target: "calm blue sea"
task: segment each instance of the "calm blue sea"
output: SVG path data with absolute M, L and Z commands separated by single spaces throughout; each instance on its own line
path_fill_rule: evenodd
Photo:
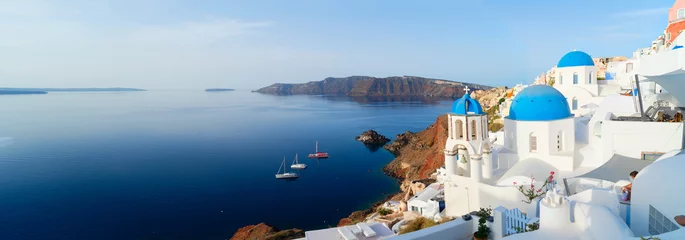
M 336 225 L 339 219 L 356 210 L 362 209 L 398 190 L 397 182 L 380 171 L 394 156 L 382 149 L 373 152 L 353 138 L 367 129 L 374 129 L 391 138 L 405 130 L 420 131 L 433 122 L 439 114 L 449 111 L 451 101 L 408 101 L 392 102 L 385 99 L 359 99 L 312 96 L 270 96 L 244 91 L 209 93 L 202 91 L 149 91 L 112 93 L 50 93 L 46 95 L 28 95 L 0 96 L 0 239 L 227 239 L 243 225 L 265 222 L 282 229 L 293 228 L 312 229 Z M 290 162 L 298 152 L 301 161 L 309 166 L 296 181 L 276 180 L 274 176 L 283 158 Z M 320 150 L 330 152 L 330 159 L 315 160 L 304 157 L 313 150 L 318 139 Z

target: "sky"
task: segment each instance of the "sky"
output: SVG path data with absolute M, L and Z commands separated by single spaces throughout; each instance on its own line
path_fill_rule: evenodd
M 380 77 L 410 75 L 499 86 L 533 82 L 534 77 L 554 66 L 565 53 L 574 49 L 585 51 L 594 57 L 629 56 L 638 48 L 647 47 L 666 27 L 668 10 L 675 0 L 519 0 L 515 1 L 493 0 L 373 0 L 270 0 L 195 0 L 97 0 L 0 0 L 0 87 L 132 87 L 150 89 L 200 89 L 217 87 L 243 89 L 255 89 L 275 83 L 300 83 L 334 77 L 360 75 Z

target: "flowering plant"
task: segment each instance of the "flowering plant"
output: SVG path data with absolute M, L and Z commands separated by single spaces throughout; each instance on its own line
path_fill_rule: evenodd
M 526 200 L 521 200 L 524 202 L 530 204 L 532 201 L 534 199 L 544 195 L 547 191 L 548 188 L 546 188 L 548 184 L 552 185 L 554 181 L 554 171 L 550 171 L 550 176 L 546 179 L 544 183 L 539 189 L 535 189 L 534 182 L 535 184 L 535 179 L 532 174 L 531 176 L 531 180 L 530 187 L 525 186 L 524 188 L 524 185 L 519 185 L 518 186 L 516 182 L 512 183 L 517 186 L 518 190 L 528 199 Z

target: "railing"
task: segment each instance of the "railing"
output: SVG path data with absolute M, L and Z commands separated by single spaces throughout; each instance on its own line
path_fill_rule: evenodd
M 536 222 L 539 219 L 535 218 L 529 218 L 517 208 L 509 210 L 507 210 L 503 216 L 505 220 L 505 235 L 509 235 L 519 233 L 526 230 L 529 224 Z

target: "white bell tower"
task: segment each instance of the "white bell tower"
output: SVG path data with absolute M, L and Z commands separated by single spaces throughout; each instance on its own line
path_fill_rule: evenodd
M 444 151 L 445 155 L 445 167 L 448 174 L 466 176 L 471 175 L 471 177 L 479 181 L 484 177 L 489 178 L 492 174 L 488 172 L 492 169 L 488 150 L 488 156 L 482 156 L 484 145 L 489 145 L 489 136 L 487 115 L 483 110 L 479 102 L 470 97 L 468 86 L 464 88 L 465 95 L 453 104 L 452 112 L 448 114 L 448 137 Z M 488 162 L 487 166 L 483 162 Z

